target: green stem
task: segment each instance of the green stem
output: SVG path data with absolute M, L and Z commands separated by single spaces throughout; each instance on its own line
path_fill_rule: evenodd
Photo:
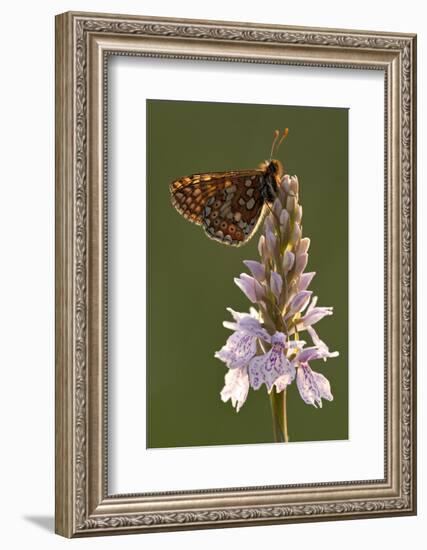
M 283 420 L 284 432 L 285 442 L 289 442 L 288 426 L 287 421 L 287 391 L 286 386 L 285 388 L 282 393 L 283 393 Z
M 274 438 L 276 442 L 288 442 L 289 440 L 287 421 L 286 398 L 286 389 L 278 394 L 274 389 L 269 393 L 272 412 Z

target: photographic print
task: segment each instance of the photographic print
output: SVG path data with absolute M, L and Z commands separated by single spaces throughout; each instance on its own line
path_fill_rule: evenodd
M 56 16 L 56 209 L 55 532 L 66 537 L 74 537 L 416 515 L 416 41 L 415 34 L 124 15 L 69 12 Z
M 147 448 L 348 440 L 348 109 L 338 108 L 161 100 L 147 99 L 147 300 Z

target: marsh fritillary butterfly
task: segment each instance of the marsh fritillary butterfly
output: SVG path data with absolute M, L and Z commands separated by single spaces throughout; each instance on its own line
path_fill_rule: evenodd
M 254 234 L 262 221 L 270 203 L 274 201 L 283 172 L 282 164 L 277 160 L 271 158 L 279 133 L 276 129 L 271 151 L 270 160 L 263 163 L 259 169 L 204 173 L 187 176 L 173 181 L 170 185 L 172 204 L 183 217 L 196 224 L 202 226 L 208 237 L 227 245 L 240 246 L 248 242 Z M 286 128 L 278 145 L 282 142 L 289 132 Z

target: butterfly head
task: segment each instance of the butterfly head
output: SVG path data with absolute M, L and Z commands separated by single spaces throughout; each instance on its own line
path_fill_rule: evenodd
M 276 197 L 281 178 L 283 174 L 283 167 L 281 162 L 275 159 L 271 159 L 261 164 L 260 168 L 263 170 L 264 175 L 263 179 L 264 185 L 263 184 L 262 194 L 265 201 L 269 202 L 273 202 L 275 197 Z
M 260 168 L 264 173 L 267 178 L 276 181 L 278 184 L 284 172 L 283 165 L 279 160 L 275 159 L 266 160 L 260 164 Z
M 283 173 L 283 166 L 281 162 L 275 159 L 271 159 L 270 161 L 266 161 L 265 166 L 265 170 L 267 174 L 268 175 L 274 177 L 276 180 L 276 175 L 280 178 Z
M 283 166 L 281 162 L 273 158 L 273 154 L 277 152 L 281 144 L 288 135 L 290 129 L 285 128 L 280 137 L 280 130 L 275 130 L 271 149 L 270 156 L 269 160 L 264 162 L 261 167 L 265 172 L 266 176 L 274 183 L 278 184 L 284 172 L 283 170 Z

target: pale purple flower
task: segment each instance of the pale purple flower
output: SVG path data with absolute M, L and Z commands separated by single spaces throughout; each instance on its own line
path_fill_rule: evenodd
M 298 253 L 296 257 L 295 264 L 295 274 L 298 278 L 300 276 L 306 267 L 308 262 L 308 255 L 309 254 L 305 253 L 300 254 Z
M 322 399 L 333 400 L 329 381 L 323 375 L 310 369 L 309 361 L 339 356 L 337 352 L 330 352 L 328 346 L 320 338 L 312 326 L 333 312 L 332 307 L 317 307 L 317 299 L 309 288 L 315 272 L 304 273 L 308 263 L 309 238 L 302 236 L 302 208 L 299 202 L 299 185 L 297 177 L 285 175 L 278 186 L 276 195 L 270 207 L 270 214 L 265 217 L 263 232 L 259 239 L 258 246 L 260 261 L 248 260 L 243 261 L 251 274 L 243 273 L 233 280 L 251 302 L 258 305 L 260 313 L 251 308 L 251 313 L 238 313 L 229 308 L 234 321 L 225 321 L 223 325 L 233 331 L 222 348 L 214 355 L 226 364 L 229 369 L 225 377 L 225 385 L 221 392 L 222 401 L 230 400 L 238 412 L 246 400 L 250 386 L 257 391 L 264 383 L 269 393 L 274 389 L 279 393 L 295 380 L 300 394 L 305 403 L 318 407 L 322 407 Z M 311 347 L 304 348 L 305 342 L 299 339 L 299 331 L 307 331 L 313 343 Z
M 271 338 L 271 349 L 267 352 L 261 355 L 256 356 L 250 361 L 248 370 L 249 374 L 250 385 L 256 390 L 260 388 L 263 383 L 265 383 L 269 392 L 273 385 L 278 378 L 286 374 L 292 378 L 295 376 L 295 370 L 286 355 L 286 350 L 290 348 L 294 348 L 305 345 L 303 341 L 293 342 L 287 341 L 286 336 L 280 332 L 276 332 Z
M 254 278 L 245 273 L 242 273 L 239 278 L 234 278 L 235 283 L 244 293 L 251 302 L 254 303 L 261 301 L 264 296 L 265 292 L 261 284 Z
M 266 231 L 265 238 L 266 236 L 265 244 L 266 242 L 266 247 L 270 255 L 270 256 L 274 256 L 276 248 L 276 237 L 273 232 L 268 229 Z
M 284 175 L 282 179 L 281 186 L 287 195 L 290 191 L 290 185 L 291 179 L 289 175 Z
M 286 275 L 293 267 L 295 259 L 295 254 L 290 251 L 286 251 L 283 258 L 283 270 Z
M 329 358 L 340 356 L 338 351 L 332 352 L 329 351 L 329 347 L 319 337 L 315 330 L 312 326 L 308 326 L 307 329 L 316 348 L 321 352 L 323 360 L 325 361 Z
M 283 209 L 279 216 L 280 224 L 286 226 L 289 219 L 289 214 L 287 210 L 285 209 Z
M 301 319 L 301 324 L 302 328 L 306 328 L 316 323 L 325 317 L 333 314 L 333 307 L 316 307 L 317 301 L 317 296 L 312 299 L 312 300 L 305 314 Z
M 267 331 L 263 328 L 256 313 L 253 308 L 250 314 L 236 312 L 229 308 L 235 322 L 230 322 L 226 321 L 223 323 L 225 327 L 235 331 L 227 340 L 225 345 L 221 349 L 215 353 L 215 357 L 221 360 L 231 369 L 235 369 L 245 367 L 256 353 L 257 349 L 257 338 L 270 342 L 270 336 Z
M 300 277 L 299 281 L 298 288 L 299 291 L 306 290 L 310 284 L 312 280 L 315 275 L 315 272 L 309 272 L 307 273 L 303 273 Z
M 287 199 L 286 206 L 287 211 L 293 214 L 296 208 L 296 204 L 297 204 L 295 196 L 289 195 Z
M 306 237 L 301 239 L 298 248 L 298 254 L 300 254 L 307 253 L 310 245 L 310 239 Z
M 321 399 L 323 398 L 329 401 L 333 401 L 333 397 L 331 393 L 330 384 L 326 377 L 321 374 L 314 371 L 308 366 L 304 365 L 298 368 L 296 377 L 297 385 L 300 394 L 305 403 L 310 404 L 317 408 L 317 406 L 321 408 L 322 407 L 322 403 Z
M 286 387 L 292 383 L 295 378 L 296 372 L 296 370 L 292 363 L 290 363 L 289 368 L 280 376 L 275 380 L 274 385 L 276 388 L 276 392 L 279 393 L 283 391 Z
M 260 282 L 264 281 L 265 279 L 265 266 L 261 263 L 257 261 L 251 260 L 244 260 L 244 264 L 248 267 L 252 274 L 254 278 Z
M 285 317 L 285 320 L 293 316 L 298 313 L 302 312 L 307 306 L 312 294 L 312 291 L 302 290 L 295 295 L 291 300 L 288 306 L 288 312 Z
M 282 239 L 285 239 L 288 234 L 290 226 L 290 218 L 289 214 L 286 209 L 283 209 L 279 217 L 280 227 L 280 235 Z
M 272 271 L 270 277 L 270 287 L 274 294 L 275 294 L 276 298 L 279 298 L 282 290 L 283 281 L 281 275 L 274 271 Z
M 260 257 L 264 259 L 266 255 L 265 236 L 262 234 L 259 239 L 258 244 L 258 250 Z
M 291 234 L 289 243 L 294 246 L 300 239 L 301 237 L 301 229 L 299 225 L 300 224 L 295 223 Z
M 276 198 L 274 201 L 272 209 L 277 218 L 279 218 L 283 210 L 283 208 L 280 200 L 278 199 L 280 198 Z
M 291 176 L 290 181 L 289 188 L 290 186 L 290 191 L 295 195 L 297 195 L 299 191 L 299 184 L 297 176 L 293 175 L 295 176 Z
M 322 352 L 315 347 L 311 347 L 302 350 L 294 360 L 292 365 L 297 366 L 296 382 L 301 397 L 305 403 L 322 408 L 322 398 L 332 402 L 333 398 L 331 391 L 330 384 L 326 377 L 319 373 L 312 370 L 309 365 L 309 361 L 321 358 L 323 357 Z
M 225 384 L 220 394 L 222 401 L 226 402 L 231 398 L 232 406 L 236 408 L 236 412 L 238 412 L 246 400 L 249 389 L 249 379 L 247 371 L 247 367 L 242 368 L 230 369 L 225 376 Z

